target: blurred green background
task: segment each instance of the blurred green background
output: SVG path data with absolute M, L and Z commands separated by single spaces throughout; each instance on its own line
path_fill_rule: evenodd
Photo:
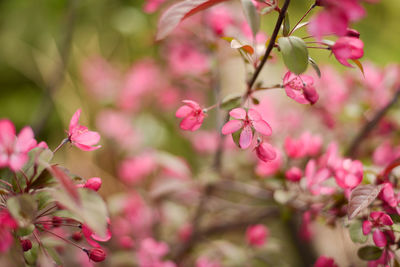
M 41 129 L 38 140 L 47 139 L 50 145 L 55 145 L 60 139 L 66 126 L 60 123 L 67 121 L 74 110 L 82 105 L 89 105 L 69 96 L 62 91 L 71 90 L 78 96 L 82 94 L 82 84 L 80 80 L 79 65 L 87 56 L 99 54 L 122 68 L 126 68 L 137 59 L 146 56 L 157 55 L 157 48 L 153 41 L 157 22 L 157 14 L 147 15 L 141 11 L 144 0 L 57 0 L 2 0 L 0 4 L 0 118 L 9 117 L 18 128 L 28 124 Z M 371 60 L 381 65 L 400 61 L 400 51 L 399 46 L 400 34 L 398 14 L 400 13 L 400 0 L 384 0 L 375 5 L 365 4 L 368 11 L 368 17 L 353 27 L 360 31 L 365 44 L 365 56 L 363 60 Z M 58 79 L 61 45 L 71 32 L 72 39 L 67 74 L 61 87 L 52 98 L 48 96 L 48 89 Z M 303 14 L 312 1 L 294 1 L 289 9 L 292 24 Z M 269 34 L 274 16 L 264 18 L 264 28 Z M 51 99 L 55 100 L 55 105 L 51 106 Z

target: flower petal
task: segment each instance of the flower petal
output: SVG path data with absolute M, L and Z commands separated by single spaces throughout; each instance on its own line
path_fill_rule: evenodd
M 373 232 L 373 240 L 376 246 L 381 247 L 385 247 L 387 242 L 387 240 L 385 235 L 381 230 L 377 229 Z
M 230 120 L 223 126 L 221 132 L 225 135 L 230 134 L 237 131 L 243 126 L 243 122 L 240 120 Z
M 229 113 L 230 116 L 236 119 L 240 119 L 244 120 L 246 117 L 246 111 L 242 108 L 234 108 L 236 109 L 232 109 Z
M 254 109 L 249 109 L 248 114 L 249 119 L 255 121 L 262 120 L 262 118 L 260 114 Z
M 192 108 L 186 105 L 182 106 L 176 111 L 175 116 L 179 118 L 183 118 L 188 116 L 193 110 Z
M 256 131 L 262 134 L 263 135 L 268 136 L 272 134 L 272 130 L 268 123 L 263 120 L 259 120 L 257 121 L 252 121 L 252 125 Z
M 1 143 L 7 146 L 14 142 L 15 134 L 15 128 L 12 122 L 6 119 L 2 119 L 4 120 L 0 120 L 0 143 Z
M 35 139 L 34 138 L 34 134 L 31 128 L 29 127 L 24 127 L 20 132 L 17 138 L 16 145 L 16 149 L 19 151 L 27 152 L 36 146 L 37 143 Z
M 69 131 L 71 131 L 71 129 L 75 128 L 78 124 L 78 122 L 80 117 L 81 111 L 81 109 L 78 109 L 74 114 L 71 119 L 70 122 L 69 127 Z
M 253 137 L 253 135 L 252 130 L 250 126 L 245 126 L 242 131 L 240 135 L 240 138 L 239 143 L 241 148 L 244 149 L 248 148 L 251 144 Z
M 370 221 L 366 220 L 365 220 L 362 225 L 362 230 L 364 235 L 368 235 L 371 231 L 372 229 L 372 223 Z
M 76 135 L 72 141 L 76 143 L 82 144 L 84 145 L 91 146 L 96 144 L 100 141 L 100 137 L 99 133 L 92 131 L 87 131 L 80 134 Z

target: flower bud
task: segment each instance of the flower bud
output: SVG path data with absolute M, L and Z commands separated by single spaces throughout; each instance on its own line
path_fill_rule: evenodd
M 256 148 L 256 151 L 257 157 L 261 160 L 265 162 L 268 162 L 275 159 L 277 156 L 275 149 L 270 145 L 270 144 L 262 142 L 264 143 L 260 143 Z
M 101 178 L 95 177 L 88 179 L 84 185 L 84 187 L 90 189 L 94 191 L 98 191 L 100 188 L 102 184 L 102 182 Z
M 72 239 L 76 241 L 80 241 L 82 239 L 83 235 L 81 231 L 77 231 L 73 233 L 71 237 Z
M 355 29 L 347 28 L 346 36 L 351 37 L 359 38 L 360 37 L 360 33 L 356 30 Z
M 285 175 L 287 180 L 294 182 L 298 182 L 302 177 L 302 170 L 297 167 L 291 167 L 290 169 L 286 171 Z
M 54 227 L 60 227 L 62 222 L 62 218 L 57 216 L 54 216 L 52 219 L 53 228 Z
M 246 231 L 246 239 L 248 244 L 255 247 L 260 247 L 264 245 L 269 234 L 268 228 L 261 224 L 256 224 L 258 225 L 253 225 L 248 227 Z
M 84 250 L 87 254 L 89 258 L 95 262 L 100 262 L 104 260 L 105 260 L 106 256 L 106 252 L 102 249 L 98 248 L 94 248 L 89 250 L 85 249 Z
M 306 100 L 308 100 L 311 104 L 315 104 L 318 101 L 319 97 L 318 93 L 317 92 L 314 87 L 310 86 L 305 86 L 303 89 L 304 96 Z
M 22 248 L 24 252 L 28 251 L 32 248 L 32 244 L 30 240 L 28 239 L 21 239 L 20 241 Z

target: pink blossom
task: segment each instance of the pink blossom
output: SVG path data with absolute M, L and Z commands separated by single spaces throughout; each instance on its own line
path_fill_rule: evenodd
M 285 175 L 286 179 L 292 182 L 298 182 L 302 178 L 303 174 L 302 170 L 300 168 L 296 167 L 291 167 L 290 169 L 285 172 Z
M 274 160 L 277 156 L 276 150 L 269 144 L 265 142 L 262 142 L 256 146 L 255 151 L 256 149 L 256 154 L 259 159 L 265 162 L 268 162 Z
M 269 235 L 269 231 L 268 228 L 261 224 L 256 224 L 258 225 L 253 225 L 248 227 L 246 231 L 246 237 L 247 243 L 255 247 L 260 247 L 264 245 Z
M 317 260 L 314 265 L 314 267 L 338 267 L 338 266 L 335 262 L 333 258 L 331 258 L 324 256 L 320 256 Z
M 194 136 L 193 134 L 192 143 L 193 145 L 196 150 L 200 153 L 204 153 L 204 154 L 208 153 L 212 153 L 217 149 L 218 145 L 219 136 L 217 132 L 205 131 L 198 131 Z
M 94 247 L 98 248 L 102 247 L 95 241 L 104 242 L 106 242 L 110 240 L 112 235 L 110 230 L 108 227 L 105 236 L 101 236 L 92 231 L 87 225 L 83 224 L 82 225 L 82 231 L 83 235 L 88 243 L 89 244 Z
M 313 104 L 317 102 L 319 97 L 317 92 L 314 86 L 314 80 L 311 76 L 307 75 L 297 75 L 289 71 L 288 71 L 283 78 L 283 82 L 285 90 L 287 96 L 293 99 L 297 102 L 301 104 Z
M 379 247 L 385 247 L 387 243 L 387 239 L 386 236 L 382 230 L 385 226 L 389 226 L 393 225 L 393 222 L 389 215 L 385 213 L 378 211 L 374 212 L 370 212 L 370 219 L 364 221 L 362 226 L 363 234 L 368 235 L 374 228 L 373 237 L 374 243 Z
M 322 168 L 318 169 L 317 166 L 316 161 L 313 159 L 308 162 L 306 166 L 305 175 L 307 183 L 307 187 L 312 194 L 315 195 L 330 195 L 334 193 L 335 192 L 335 188 L 327 185 L 325 183 L 331 176 L 330 170 L 326 168 Z
M 231 134 L 241 129 L 239 144 L 242 149 L 246 149 L 250 146 L 253 139 L 253 134 L 252 129 L 261 134 L 261 135 L 268 136 L 272 134 L 272 130 L 268 123 L 262 119 L 261 115 L 254 109 L 249 109 L 247 113 L 246 110 L 242 108 L 235 108 L 229 112 L 230 116 L 236 119 L 231 120 L 224 125 L 221 130 L 223 135 Z
M 124 160 L 120 165 L 118 173 L 120 178 L 125 182 L 129 184 L 134 184 L 138 183 L 153 172 L 157 165 L 153 154 L 149 152 L 145 152 L 141 154 Z
M 378 267 L 383 266 L 387 267 L 391 266 L 389 264 L 392 260 L 394 258 L 394 254 L 391 250 L 387 249 L 384 249 L 382 254 L 380 258 L 376 260 L 368 262 L 368 267 Z
M 177 110 L 175 115 L 179 118 L 183 118 L 180 124 L 180 128 L 183 130 L 195 131 L 199 129 L 201 126 L 206 115 L 203 110 L 197 102 L 190 100 L 184 100 L 185 105 L 181 107 Z
M 88 179 L 84 185 L 82 186 L 85 188 L 86 188 L 90 189 L 94 191 L 98 191 L 100 188 L 102 184 L 102 182 L 101 178 L 97 177 L 93 177 L 93 178 Z
M 151 238 L 146 238 L 141 242 L 139 250 L 137 254 L 138 262 L 140 267 L 174 267 L 176 266 L 173 262 L 169 261 L 163 261 L 162 258 L 168 253 L 169 249 L 167 244 L 163 242 L 158 242 Z
M 206 54 L 200 51 L 199 48 L 190 42 L 186 41 L 178 41 L 180 42 L 175 42 L 170 45 L 166 54 L 167 56 L 168 63 L 172 72 L 177 75 L 199 75 L 204 73 L 208 71 L 210 66 L 209 59 Z
M 100 140 L 100 136 L 97 132 L 89 131 L 87 127 L 78 124 L 81 112 L 81 109 L 78 109 L 72 117 L 69 125 L 68 136 L 68 140 L 74 145 L 82 150 L 86 151 L 90 151 L 95 150 L 101 147 L 100 145 L 95 146 Z
M 359 185 L 361 182 L 363 178 L 363 166 L 361 162 L 357 160 L 345 159 L 344 159 L 339 166 L 338 165 L 335 171 L 335 178 L 337 183 L 341 188 L 346 189 L 351 189 Z
M 255 171 L 257 175 L 264 177 L 270 176 L 276 174 L 280 169 L 282 165 L 282 154 L 279 150 L 275 149 L 276 151 L 276 158 L 268 162 L 266 162 L 259 160 Z
M 352 37 L 340 37 L 331 48 L 332 52 L 335 56 L 338 61 L 342 64 L 349 67 L 353 67 L 352 66 L 348 61 L 350 59 L 358 59 L 362 57 L 364 53 L 363 49 L 364 45 L 362 41 L 360 39 Z
M 201 257 L 199 257 L 196 261 L 196 267 L 221 267 L 221 266 L 220 262 L 215 260 L 211 260 L 203 256 Z
M 16 133 L 15 128 L 12 122 L 6 119 L 2 119 L 0 122 L 0 168 L 8 166 L 14 171 L 16 171 L 22 168 L 24 164 L 28 161 L 28 157 L 27 153 L 36 146 L 36 142 L 32 129 L 29 127 L 24 127 L 16 137 Z
M 159 8 L 166 0 L 146 0 L 145 5 L 143 7 L 144 12 L 148 13 L 152 13 L 156 12 Z
M 286 152 L 290 158 L 301 158 L 307 156 L 316 156 L 320 151 L 322 144 L 322 140 L 321 136 L 317 135 L 313 135 L 309 132 L 304 132 L 299 139 L 293 139 L 288 136 L 285 140 L 284 147 Z
M 227 28 L 231 25 L 232 25 L 233 21 L 232 12 L 224 6 L 217 6 L 212 8 L 207 12 L 206 17 L 206 22 L 208 25 L 217 36 L 224 36 Z
M 12 217 L 7 210 L 1 208 L 0 213 L 0 252 L 5 253 L 3 252 L 7 252 L 14 242 L 12 231 L 13 230 L 17 228 L 17 223 Z
M 184 242 L 188 241 L 191 236 L 193 232 L 193 226 L 191 224 L 187 223 L 188 224 L 185 224 L 179 229 L 178 234 L 180 240 Z

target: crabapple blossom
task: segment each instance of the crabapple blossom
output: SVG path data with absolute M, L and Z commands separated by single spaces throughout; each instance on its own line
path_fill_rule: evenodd
M 335 178 L 338 185 L 344 189 L 351 189 L 355 187 L 361 183 L 363 176 L 363 166 L 361 162 L 357 160 L 345 159 L 343 160 L 342 160 L 341 164 L 336 167 L 335 174 Z
M 313 159 L 307 163 L 305 171 L 305 175 L 307 184 L 307 187 L 312 194 L 315 195 L 329 195 L 333 194 L 336 190 L 335 188 L 326 184 L 325 181 L 331 177 L 331 173 L 328 168 L 318 168 L 316 161 Z
M 37 142 L 34 138 L 33 130 L 29 127 L 24 127 L 16 137 L 16 133 L 15 128 L 12 122 L 6 119 L 2 119 L 0 122 L 0 167 L 10 167 L 14 172 L 22 168 L 24 164 L 28 161 L 28 157 L 27 153 L 36 146 Z
M 320 256 L 317 260 L 314 265 L 314 267 L 338 267 L 338 266 L 335 262 L 333 258 L 328 257 L 324 256 Z
M 273 160 L 277 157 L 276 150 L 269 144 L 265 142 L 262 142 L 256 146 L 255 151 L 256 149 L 256 154 L 259 159 L 265 162 L 267 162 Z
M 264 245 L 269 235 L 269 231 L 268 228 L 261 224 L 256 224 L 258 225 L 253 225 L 248 227 L 246 231 L 246 239 L 248 244 L 255 247 L 260 247 Z
M 1 209 L 0 212 L 0 252 L 7 252 L 12 245 L 14 241 L 13 234 L 12 236 L 12 231 L 18 227 L 18 224 L 6 209 Z
M 87 127 L 78 124 L 81 112 L 81 109 L 78 109 L 74 114 L 71 119 L 69 126 L 68 135 L 68 141 L 77 147 L 84 151 L 90 151 L 95 150 L 101 147 L 100 145 L 95 146 L 100 140 L 100 136 L 97 132 L 89 131 Z
M 121 180 L 129 184 L 134 184 L 138 183 L 153 172 L 157 165 L 153 154 L 149 152 L 145 152 L 137 156 L 128 158 L 122 161 L 119 168 L 119 176 Z
M 202 53 L 197 46 L 190 42 L 182 41 L 171 43 L 168 48 L 167 59 L 172 72 L 173 73 L 179 76 L 184 75 L 198 75 L 203 74 L 208 71 L 209 67 L 209 60 L 206 54 Z
M 85 250 L 90 260 L 93 260 L 95 262 L 100 262 L 104 261 L 107 255 L 104 249 L 98 248 L 92 248 L 94 249 L 86 250 Z
M 100 188 L 102 184 L 102 182 L 101 178 L 97 177 L 93 177 L 93 178 L 88 179 L 84 185 L 82 186 L 85 188 L 86 188 L 90 189 L 94 191 L 98 191 Z
M 283 83 L 287 96 L 291 98 L 297 102 L 301 104 L 313 104 L 317 102 L 319 98 L 318 94 L 314 86 L 314 80 L 311 76 L 307 75 L 297 75 L 289 71 L 285 75 L 283 79 Z
M 211 28 L 215 35 L 220 36 L 224 36 L 228 27 L 232 25 L 233 21 L 232 12 L 224 6 L 217 6 L 212 8 L 206 13 L 206 18 L 207 16 L 206 22 L 210 28 Z
M 302 170 L 300 168 L 296 167 L 291 167 L 290 169 L 285 172 L 285 176 L 287 180 L 294 182 L 298 182 L 302 178 L 303 174 Z
M 266 162 L 259 160 L 255 170 L 256 174 L 262 177 L 270 176 L 276 174 L 280 169 L 283 163 L 282 154 L 279 150 L 275 148 L 276 154 L 276 158 L 268 162 Z
M 200 256 L 196 261 L 196 267 L 221 267 L 221 263 L 220 265 L 219 261 L 213 260 L 211 260 L 203 256 Z
M 246 110 L 242 108 L 235 108 L 229 112 L 229 115 L 235 119 L 229 121 L 223 126 L 221 131 L 223 135 L 231 134 L 242 129 L 240 134 L 240 138 L 239 142 L 240 148 L 244 149 L 248 148 L 251 144 L 253 139 L 253 129 L 258 133 L 264 136 L 268 136 L 272 134 L 272 130 L 268 123 L 262 119 L 261 115 L 254 109 L 249 109 L 246 113 Z
M 340 37 L 331 48 L 332 52 L 338 61 L 343 65 L 350 67 L 352 67 L 352 65 L 347 61 L 350 60 L 355 60 L 360 58 L 363 56 L 364 52 L 363 48 L 364 46 L 363 42 L 360 39 L 352 37 Z
M 166 0 L 146 0 L 145 5 L 143 7 L 144 12 L 148 13 L 152 13 L 156 12 L 159 8 Z
M 383 212 L 377 211 L 370 213 L 370 219 L 364 221 L 362 227 L 363 233 L 364 235 L 368 235 L 373 229 L 375 229 L 373 233 L 373 240 L 376 246 L 381 247 L 385 247 L 387 243 L 387 239 L 385 234 L 382 230 L 385 226 L 389 226 L 393 225 L 393 222 L 390 216 Z
M 197 102 L 190 100 L 186 100 L 182 101 L 185 105 L 181 107 L 177 110 L 175 114 L 177 118 L 183 118 L 180 124 L 180 128 L 183 130 L 194 131 L 198 130 L 201 126 L 206 115 L 204 111 Z
M 289 137 L 288 136 L 285 140 L 284 147 L 287 154 L 290 158 L 301 158 L 307 156 L 316 156 L 319 152 L 322 145 L 322 138 L 318 135 L 312 135 L 308 132 L 304 132 L 300 137 L 299 139 L 293 139 Z
M 112 235 L 110 230 L 108 227 L 105 236 L 100 236 L 92 231 L 86 224 L 83 224 L 82 227 L 82 233 L 88 243 L 89 244 L 94 247 L 98 248 L 102 247 L 95 241 L 104 242 L 106 242 L 111 239 L 111 235 Z
M 173 262 L 169 261 L 163 261 L 162 258 L 168 253 L 169 249 L 168 245 L 163 242 L 158 242 L 151 238 L 147 238 L 141 241 L 139 252 L 138 250 L 137 256 L 140 267 L 154 266 L 157 267 L 174 267 L 176 266 Z

